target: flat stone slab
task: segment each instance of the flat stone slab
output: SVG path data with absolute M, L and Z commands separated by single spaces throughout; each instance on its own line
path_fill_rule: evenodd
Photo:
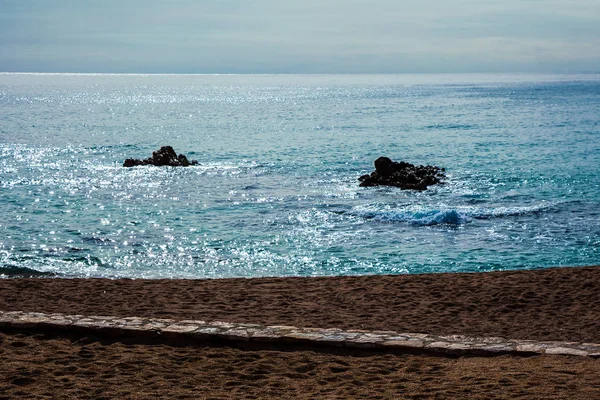
M 337 347 L 358 348 L 380 351 L 409 352 L 426 352 L 456 355 L 493 356 L 501 354 L 523 355 L 544 354 L 600 358 L 600 344 L 571 342 L 559 342 L 505 339 L 497 337 L 469 337 L 460 335 L 442 336 L 414 333 L 402 333 L 390 331 L 376 331 L 306 328 L 287 326 L 265 326 L 254 324 L 213 321 L 203 321 L 159 319 L 132 317 L 123 318 L 103 316 L 91 316 L 0 311 L 0 330 L 67 331 L 92 331 L 99 335 L 105 334 L 115 337 L 137 337 L 142 336 L 186 341 L 215 339 L 236 342 L 263 342 Z

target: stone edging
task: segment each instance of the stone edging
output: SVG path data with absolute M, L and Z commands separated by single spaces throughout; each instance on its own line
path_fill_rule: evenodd
M 426 334 L 404 333 L 389 331 L 346 330 L 338 329 L 301 328 L 289 326 L 266 326 L 254 324 L 161 319 L 130 317 L 124 318 L 100 316 L 90 316 L 0 311 L 0 329 L 48 331 L 90 331 L 115 337 L 145 337 L 162 338 L 171 340 L 200 341 L 215 340 L 237 342 L 265 342 L 290 345 L 296 344 L 311 345 L 322 347 L 342 347 L 394 352 L 424 352 L 457 355 L 492 356 L 504 354 L 521 355 L 544 354 L 578 356 L 600 358 L 600 344 L 571 342 L 544 342 L 529 340 L 513 340 L 495 337 L 439 336 Z

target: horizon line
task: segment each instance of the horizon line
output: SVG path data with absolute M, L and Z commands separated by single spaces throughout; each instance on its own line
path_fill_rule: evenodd
M 12 74 L 17 75 L 131 75 L 138 76 L 161 75 L 214 76 L 229 76 L 252 75 L 256 76 L 265 75 L 304 75 L 308 76 L 325 75 L 600 75 L 600 71 L 574 72 L 533 72 L 529 71 L 521 72 L 426 72 L 313 72 L 309 73 L 297 72 L 260 72 L 217 73 L 190 73 L 168 72 L 55 72 L 11 71 L 0 71 L 0 74 L 5 75 Z

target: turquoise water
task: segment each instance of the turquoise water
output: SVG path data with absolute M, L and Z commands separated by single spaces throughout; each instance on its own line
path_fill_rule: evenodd
M 201 277 L 389 274 L 520 269 L 600 264 L 600 75 L 305 75 L 112 75 L 0 74 L 0 276 L 39 275 L 78 277 Z M 404 191 L 394 188 L 359 188 L 357 178 L 373 170 L 373 161 L 380 155 L 417 164 L 433 164 L 447 169 L 447 184 L 422 192 Z M 163 145 L 170 145 L 201 165 L 187 168 L 155 167 L 121 168 L 124 158 L 144 158 Z

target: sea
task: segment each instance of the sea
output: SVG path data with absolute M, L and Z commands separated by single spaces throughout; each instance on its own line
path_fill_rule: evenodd
M 28 276 L 134 278 L 199 278 L 405 274 L 497 271 L 600 264 L 600 75 L 473 74 L 377 75 L 164 75 L 120 74 L 1 74 L 0 79 L 0 277 Z M 374 160 L 381 156 L 418 165 L 434 165 L 446 169 L 445 183 L 420 192 L 392 187 L 359 187 L 358 177 L 374 170 Z M 146 158 L 166 144 L 200 164 L 188 167 L 122 167 L 126 158 Z

